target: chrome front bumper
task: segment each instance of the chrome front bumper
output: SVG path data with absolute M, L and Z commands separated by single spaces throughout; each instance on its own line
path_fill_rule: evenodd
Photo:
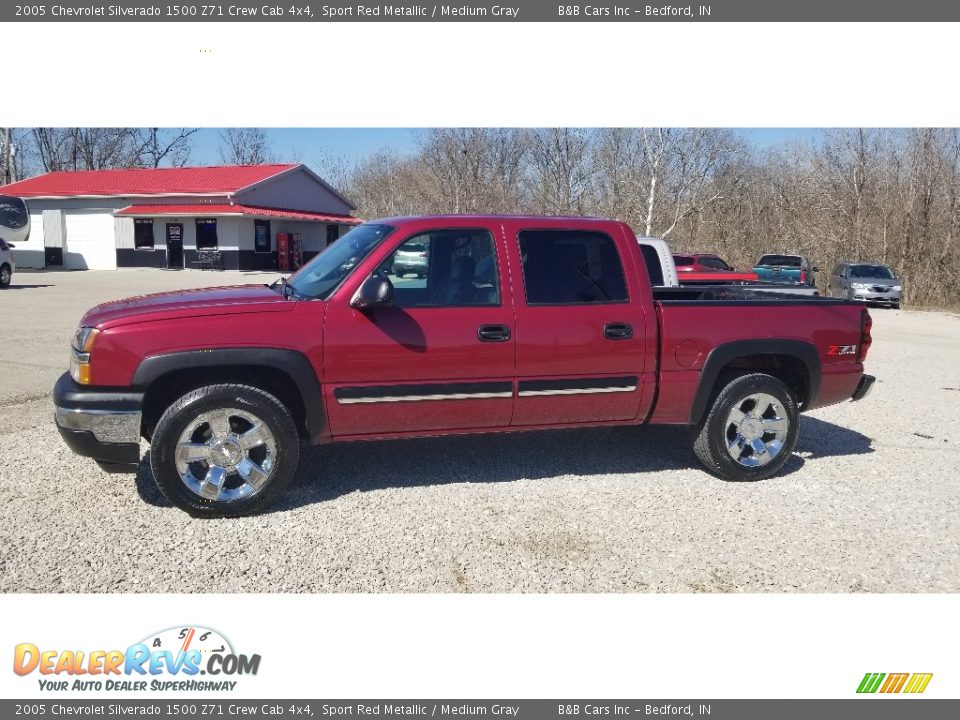
M 139 410 L 126 411 L 112 410 L 74 409 L 55 407 L 55 419 L 58 426 L 66 430 L 89 432 L 101 443 L 139 443 L 142 414 Z
M 856 301 L 866 302 L 889 303 L 900 303 L 902 293 L 898 291 L 884 292 L 880 292 L 869 290 L 854 290 L 852 294 L 852 299 Z

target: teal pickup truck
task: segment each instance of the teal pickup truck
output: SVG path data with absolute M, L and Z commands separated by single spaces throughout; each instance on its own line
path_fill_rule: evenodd
M 768 254 L 760 257 L 753 267 L 753 271 L 761 282 L 780 283 L 792 283 L 810 286 L 815 286 L 815 274 L 819 269 L 811 264 L 808 258 L 796 255 Z

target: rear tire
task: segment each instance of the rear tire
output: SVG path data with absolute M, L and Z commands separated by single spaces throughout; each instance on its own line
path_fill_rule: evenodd
M 214 518 L 245 516 L 263 511 L 279 498 L 295 475 L 299 459 L 300 439 L 296 426 L 287 408 L 274 396 L 256 388 L 237 384 L 223 384 L 202 387 L 182 396 L 165 411 L 158 422 L 151 438 L 151 467 L 158 489 L 171 503 L 195 517 Z
M 5 263 L 2 265 L 0 265 L 0 288 L 7 288 L 11 284 L 12 276 L 12 272 L 10 266 Z
M 776 474 L 790 458 L 796 444 L 799 428 L 799 412 L 796 402 L 783 382 L 768 374 L 754 373 L 733 378 L 720 390 L 701 425 L 697 429 L 693 447 L 696 456 L 708 471 L 726 481 L 752 481 L 766 479 Z

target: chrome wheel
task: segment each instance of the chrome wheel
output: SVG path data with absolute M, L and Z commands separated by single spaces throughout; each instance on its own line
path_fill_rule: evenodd
M 191 492 L 207 500 L 230 502 L 254 495 L 268 482 L 274 470 L 277 451 L 276 439 L 264 421 L 249 411 L 232 408 L 224 408 L 200 414 L 182 433 L 176 445 L 175 465 L 181 480 Z
M 766 465 L 781 453 L 790 428 L 790 422 L 780 401 L 773 396 L 765 393 L 758 393 L 747 396 L 733 407 L 729 413 L 726 422 L 726 447 L 729 454 L 737 463 L 745 467 L 756 467 Z

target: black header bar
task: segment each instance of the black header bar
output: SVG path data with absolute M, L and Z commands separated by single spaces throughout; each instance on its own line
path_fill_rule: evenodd
M 236 2 L 184 2 L 168 4 L 163 2 L 99 2 L 95 0 L 64 0 L 60 2 L 5 4 L 0 8 L 0 21 L 5 22 L 150 22 L 366 22 L 716 22 L 944 22 L 960 20 L 960 4 L 933 0 L 858 0 L 810 0 L 788 3 L 771 0 L 704 0 L 700 2 L 611 2 L 607 1 L 566 3 L 543 0 L 506 0 L 501 3 L 486 2 L 434 3 L 429 2 L 369 3 L 338 0 L 282 0 L 268 4 L 251 0 Z

